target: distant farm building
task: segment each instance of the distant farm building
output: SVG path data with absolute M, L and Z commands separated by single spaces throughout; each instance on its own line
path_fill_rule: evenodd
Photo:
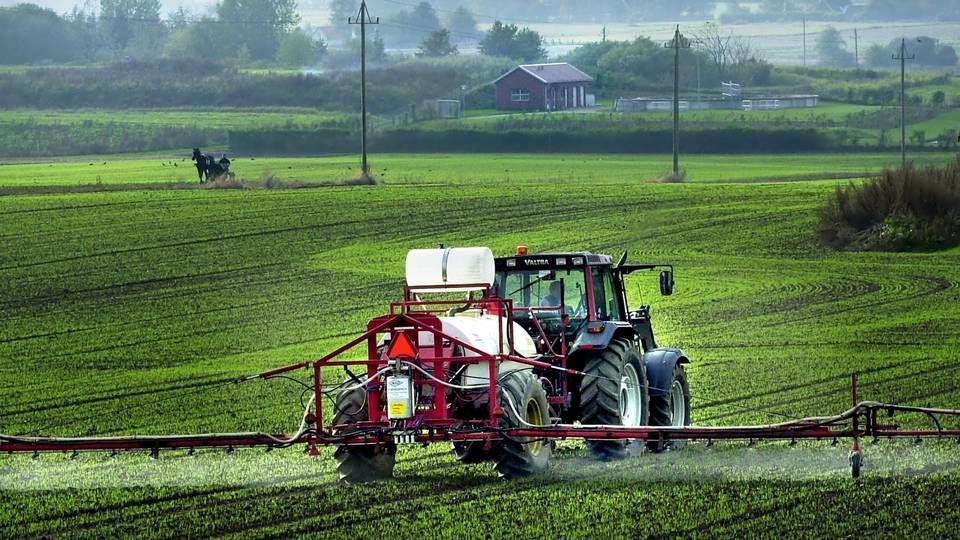
M 595 103 L 593 95 L 589 91 L 593 78 L 568 63 L 550 63 L 521 65 L 506 73 L 494 81 L 497 110 L 508 110 L 550 111 L 592 107 Z
M 752 96 L 748 98 L 739 97 L 733 98 L 728 96 L 718 97 L 687 98 L 679 101 L 679 110 L 741 110 L 748 111 L 773 110 L 791 108 L 812 108 L 818 106 L 819 95 L 786 95 L 784 96 Z M 637 97 L 639 98 L 617 98 L 614 109 L 618 112 L 644 112 L 671 111 L 673 107 L 673 98 Z

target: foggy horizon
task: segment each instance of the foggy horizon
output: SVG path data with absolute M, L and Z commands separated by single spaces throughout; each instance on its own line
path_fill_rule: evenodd
M 0 7 L 10 7 L 20 4 L 28 3 L 51 9 L 57 13 L 62 14 L 71 12 L 75 6 L 87 6 L 89 11 L 97 12 L 99 5 L 98 0 L 0 0 Z M 200 1 L 202 0 L 161 0 L 161 14 L 165 15 L 176 10 L 177 8 L 182 6 L 188 9 L 193 13 L 201 14 L 209 12 L 215 4 L 217 0 Z

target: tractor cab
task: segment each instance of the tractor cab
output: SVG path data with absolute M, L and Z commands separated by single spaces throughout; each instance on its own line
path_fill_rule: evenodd
M 525 255 L 495 259 L 496 274 L 494 286 L 498 297 L 512 301 L 515 316 L 518 321 L 535 317 L 542 325 L 550 326 L 556 334 L 565 319 L 567 328 L 576 328 L 586 321 L 601 320 L 624 320 L 623 313 L 622 291 L 617 289 L 611 270 L 612 262 L 609 256 L 584 253 Z
M 611 256 L 584 252 L 529 254 L 524 246 L 519 246 L 516 256 L 495 258 L 495 277 L 493 289 L 498 297 L 512 302 L 514 320 L 536 336 L 540 329 L 553 340 L 563 336 L 567 346 L 577 342 L 582 334 L 605 334 L 616 328 L 631 329 L 640 339 L 645 350 L 656 347 L 649 318 L 649 309 L 646 305 L 633 312 L 629 311 L 624 288 L 624 276 L 636 270 L 651 270 L 660 266 L 625 264 L 625 256 L 615 263 Z M 673 281 L 672 268 L 661 274 L 661 292 L 666 295 L 672 292 Z

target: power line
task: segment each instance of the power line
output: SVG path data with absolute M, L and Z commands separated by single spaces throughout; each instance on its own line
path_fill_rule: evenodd
M 417 30 L 425 32 L 432 32 L 438 29 L 414 24 L 393 21 L 387 20 L 383 20 L 380 24 L 387 26 Z M 486 36 L 484 34 L 450 30 L 447 31 L 452 35 L 474 38 L 479 40 Z
M 470 12 L 472 16 L 508 23 L 539 24 L 556 24 L 552 22 L 544 20 L 540 20 L 516 18 L 511 18 L 509 19 L 499 16 L 480 13 Z M 418 7 L 417 4 L 406 3 L 399 0 L 383 0 L 383 1 L 397 5 L 414 8 Z M 449 13 L 455 13 L 457 10 L 446 9 L 437 7 L 433 7 L 434 11 Z
M 108 16 L 103 16 L 92 14 L 89 19 L 79 19 L 86 21 L 91 19 L 95 21 L 116 21 L 139 22 L 163 24 L 164 23 L 205 24 L 253 24 L 258 25 L 277 24 L 285 21 L 275 20 L 248 20 L 224 19 L 205 17 L 197 19 L 175 19 L 168 15 L 167 19 L 161 18 Z

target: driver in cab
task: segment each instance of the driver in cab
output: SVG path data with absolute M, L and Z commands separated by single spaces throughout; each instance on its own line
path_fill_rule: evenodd
M 540 300 L 540 307 L 561 307 L 562 282 L 558 280 L 551 282 L 549 286 L 549 293 Z M 569 304 L 563 307 L 566 314 L 570 314 L 574 311 Z

